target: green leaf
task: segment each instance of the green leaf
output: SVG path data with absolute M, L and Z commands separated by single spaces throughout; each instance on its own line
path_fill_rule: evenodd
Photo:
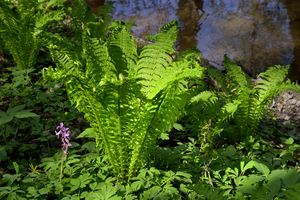
M 94 197 L 98 197 L 95 199 L 104 200 L 121 200 L 122 198 L 117 196 L 116 194 L 117 192 L 116 188 L 111 185 L 112 184 L 104 183 L 101 187 L 99 191 L 94 193 L 96 196 Z
M 142 197 L 142 199 L 152 199 L 158 196 L 162 189 L 160 186 L 154 186 L 149 189 L 143 192 Z
M 19 166 L 16 162 L 13 162 L 13 164 L 16 174 L 19 174 L 20 173 Z
M 291 145 L 294 143 L 294 139 L 290 137 L 291 138 L 286 139 L 284 142 L 284 144 Z
M 13 116 L 7 115 L 2 116 L 4 115 L 0 116 L 0 126 L 5 124 L 13 120 Z
M 34 117 L 38 117 L 40 116 L 32 112 L 29 111 L 31 110 L 22 110 L 24 111 L 19 111 L 14 114 L 15 117 L 18 118 L 27 118 Z
M 286 199 L 293 200 L 299 199 L 300 183 L 296 183 L 298 184 L 293 185 L 289 187 L 288 187 L 286 191 L 284 191 L 284 193 L 286 197 Z
M 249 161 L 243 168 L 241 164 L 241 169 L 244 174 L 248 169 L 252 169 L 254 167 L 255 163 L 255 161 Z
M 9 108 L 7 111 L 7 113 L 15 113 L 24 109 L 25 107 L 24 103 L 23 105 L 19 105 L 12 108 Z
M 259 162 L 255 161 L 253 161 L 254 163 L 254 167 L 260 172 L 264 175 L 266 176 L 269 175 L 270 171 L 268 167 L 265 165 Z
M 175 123 L 173 126 L 173 128 L 179 131 L 184 131 L 184 127 L 180 124 L 179 123 Z
M 240 192 L 248 194 L 252 194 L 253 190 L 254 192 L 257 186 L 257 183 L 265 179 L 264 177 L 257 175 L 251 175 L 247 177 L 244 177 L 240 182 L 240 186 L 237 187 L 237 191 Z
M 93 128 L 89 128 L 85 129 L 81 134 L 80 132 L 80 135 L 76 137 L 78 138 L 96 138 L 97 134 L 96 136 L 96 133 Z
M 140 190 L 140 189 L 145 183 L 146 182 L 140 180 L 138 181 L 133 182 L 130 186 L 131 191 L 134 192 Z
M 70 190 L 73 191 L 74 191 L 80 188 L 81 183 L 80 179 L 74 178 L 75 179 L 71 179 L 70 183 L 72 186 Z
M 42 187 L 39 191 L 40 194 L 44 195 L 49 193 L 50 191 L 51 190 L 47 187 L 43 188 Z

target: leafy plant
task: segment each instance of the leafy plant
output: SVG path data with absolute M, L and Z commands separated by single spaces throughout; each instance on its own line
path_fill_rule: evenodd
M 76 109 L 71 107 L 70 103 L 67 98 L 66 92 L 57 83 L 38 80 L 33 80 L 40 76 L 34 69 L 19 70 L 13 68 L 11 72 L 4 72 L 2 77 L 0 89 L 0 110 L 2 110 L 0 119 L 1 123 L 0 136 L 0 161 L 2 166 L 6 166 L 11 158 L 26 159 L 25 163 L 30 159 L 36 159 L 45 154 L 54 152 L 50 147 L 54 146 L 55 140 L 54 128 L 60 121 L 64 121 L 67 125 L 77 124 L 72 127 L 75 134 L 80 132 L 81 126 L 85 129 L 86 123 Z
M 41 38 L 43 33 L 46 29 L 49 24 L 55 21 L 62 20 L 63 16 L 63 12 L 57 8 L 62 5 L 63 1 L 59 1 L 55 0 L 48 1 L 42 0 L 43 1 L 31 0 L 19 0 L 10 2 L 0 1 L 0 36 L 5 44 L 5 46 L 9 51 L 12 55 L 18 69 L 21 70 L 28 69 L 34 67 L 36 61 L 36 57 L 40 46 Z
M 284 169 L 270 170 L 267 166 L 260 162 L 256 161 L 250 161 L 246 164 L 242 161 L 240 164 L 240 169 L 236 168 L 228 168 L 224 171 L 215 171 L 214 174 L 215 179 L 218 186 L 225 191 L 224 195 L 230 197 L 234 197 L 238 199 L 245 197 L 253 197 L 250 199 L 269 199 L 288 197 L 284 195 L 294 195 L 294 189 L 299 186 L 300 176 L 299 172 L 293 169 Z M 254 173 L 256 169 L 259 173 L 258 174 Z M 252 172 L 248 173 L 252 170 Z
M 191 102 L 192 106 L 192 110 L 197 110 L 193 119 L 195 119 L 195 123 L 199 126 L 202 135 L 202 139 L 210 141 L 217 135 L 221 133 L 226 137 L 233 138 L 244 138 L 254 133 L 261 121 L 272 100 L 283 91 L 292 90 L 300 93 L 300 87 L 286 79 L 289 67 L 279 66 L 270 67 L 266 72 L 260 73 L 256 81 L 252 81 L 246 73 L 242 71 L 240 67 L 225 56 L 224 63 L 226 70 L 226 74 L 224 77 L 222 73 L 212 69 L 208 69 L 208 76 L 214 83 L 213 90 L 204 91 L 192 98 Z
M 135 41 L 130 34 L 126 26 L 119 24 L 113 24 L 107 33 L 100 38 L 101 34 L 93 29 L 98 24 L 92 23 L 85 31 L 82 36 L 83 44 L 83 55 L 85 62 L 81 62 L 76 55 L 67 50 L 54 45 L 50 46 L 52 55 L 58 66 L 56 69 L 47 69 L 47 76 L 66 83 L 69 99 L 80 112 L 84 113 L 91 126 L 97 134 L 97 143 L 102 143 L 106 154 L 115 174 L 122 179 L 129 179 L 144 165 L 150 149 L 155 143 L 156 138 L 163 132 L 169 131 L 178 118 L 183 114 L 185 106 L 189 99 L 190 94 L 185 80 L 192 78 L 201 78 L 203 70 L 193 57 L 187 56 L 180 60 L 173 62 L 172 56 L 175 52 L 173 46 L 176 39 L 177 28 L 174 23 L 162 28 L 161 32 L 152 38 L 154 43 L 143 47 L 139 53 Z
M 34 117 L 38 117 L 38 115 L 32 112 L 30 111 L 32 110 L 24 109 L 26 105 L 20 105 L 12 108 L 10 108 L 5 112 L 4 112 L 0 110 L 0 126 L 11 121 L 15 118 L 23 118 Z

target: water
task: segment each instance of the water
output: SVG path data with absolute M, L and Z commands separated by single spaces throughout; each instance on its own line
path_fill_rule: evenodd
M 212 65 L 223 70 L 222 62 L 224 54 L 237 61 L 250 74 L 254 75 L 265 70 L 268 67 L 278 64 L 292 64 L 290 77 L 295 80 L 300 80 L 300 1 L 289 0 L 202 0 L 116 0 L 114 2 L 115 8 L 113 12 L 113 18 L 133 22 L 134 24 L 132 31 L 138 37 L 143 38 L 149 34 L 155 34 L 161 26 L 175 19 L 179 21 L 180 25 L 178 48 L 180 50 L 196 47 L 202 52 L 204 58 Z

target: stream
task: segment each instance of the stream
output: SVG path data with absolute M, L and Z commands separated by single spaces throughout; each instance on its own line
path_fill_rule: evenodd
M 300 81 L 300 1 L 290 0 L 192 0 L 114 0 L 113 18 L 128 21 L 134 24 L 132 31 L 134 35 L 140 38 L 144 38 L 148 35 L 157 33 L 160 27 L 174 19 L 179 21 L 180 27 L 179 37 L 177 46 L 179 50 L 185 50 L 191 48 L 196 48 L 200 50 L 205 60 L 211 65 L 219 69 L 223 69 L 222 63 L 224 54 L 239 63 L 247 73 L 253 76 L 265 70 L 269 67 L 277 64 L 284 65 L 291 64 L 290 73 L 291 79 Z

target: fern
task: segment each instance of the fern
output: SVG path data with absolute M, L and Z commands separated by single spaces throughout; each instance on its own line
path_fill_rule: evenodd
M 247 87 L 241 87 L 238 95 L 238 99 L 241 103 L 238 111 L 235 116 L 235 120 L 242 132 L 248 133 L 252 133 L 258 126 L 265 113 L 266 110 L 274 98 L 282 92 L 288 90 L 292 90 L 296 92 L 300 92 L 300 87 L 297 85 L 290 82 L 286 78 L 288 71 L 288 67 L 280 66 L 275 66 L 270 68 L 265 72 L 261 73 L 257 82 Z
M 156 35 L 153 43 L 145 47 L 138 53 L 136 42 L 125 25 L 121 23 L 115 23 L 108 27 L 107 34 L 97 34 L 88 28 L 97 24 L 87 24 L 82 37 L 82 58 L 73 55 L 71 50 L 61 48 L 54 44 L 49 46 L 53 58 L 57 63 L 57 69 L 49 68 L 44 75 L 65 83 L 69 98 L 79 111 L 84 113 L 86 118 L 97 134 L 96 139 L 98 144 L 101 142 L 110 163 L 116 176 L 123 180 L 130 179 L 145 164 L 149 151 L 153 147 L 158 136 L 163 132 L 169 131 L 178 118 L 184 113 L 184 108 L 191 96 L 185 80 L 192 78 L 201 78 L 203 70 L 195 60 L 186 58 L 175 62 L 170 55 L 176 51 L 172 48 L 176 39 L 177 27 L 173 23 Z
M 197 112 L 192 112 L 191 116 L 193 121 L 192 122 L 198 124 L 198 130 L 210 124 L 210 128 L 216 136 L 221 132 L 231 134 L 235 134 L 234 138 L 243 136 L 254 133 L 273 99 L 283 91 L 292 90 L 296 92 L 300 92 L 300 87 L 286 79 L 288 71 L 288 67 L 282 66 L 277 66 L 271 67 L 266 71 L 260 74 L 255 82 L 250 80 L 246 73 L 242 71 L 240 67 L 225 56 L 224 63 L 226 70 L 226 74 L 224 75 L 211 69 L 207 70 L 208 74 L 208 77 L 215 81 L 215 86 L 212 91 L 204 91 L 192 98 L 191 105 L 192 110 L 197 110 Z M 225 137 L 230 137 L 230 135 L 226 135 Z
M 47 3 L 46 1 L 26 0 L 16 0 L 16 5 L 1 1 L 0 4 L 0 36 L 4 42 L 6 47 L 12 55 L 16 64 L 19 69 L 25 69 L 32 68 L 36 62 L 36 58 L 40 44 L 40 38 L 41 34 L 51 22 L 61 20 L 63 16 L 63 12 L 59 9 L 55 10 L 51 10 L 51 1 Z

